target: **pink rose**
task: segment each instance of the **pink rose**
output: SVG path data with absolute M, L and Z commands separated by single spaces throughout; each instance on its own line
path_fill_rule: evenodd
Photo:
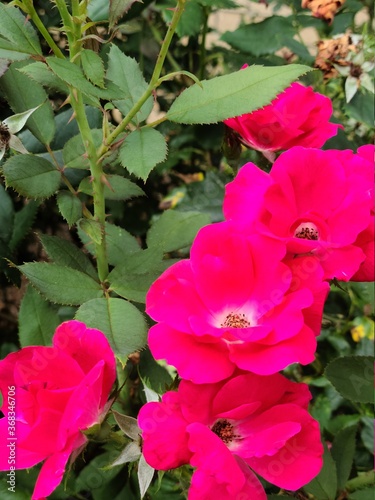
M 189 463 L 196 468 L 189 493 L 189 500 L 250 498 L 254 500 L 266 500 L 266 495 L 255 475 L 248 467 L 273 484 L 288 490 L 296 490 L 311 481 L 321 470 L 323 449 L 320 439 L 319 424 L 308 414 L 307 406 L 311 396 L 306 385 L 293 383 L 281 375 L 263 376 L 247 373 L 237 372 L 234 377 L 215 384 L 195 384 L 183 379 L 177 392 L 167 392 L 159 403 L 149 403 L 141 408 L 137 421 L 142 431 L 143 444 L 142 448 L 146 461 L 153 467 L 160 470 L 167 470 Z
M 295 146 L 314 147 L 319 148 L 330 138 L 337 134 L 338 128 L 343 126 L 329 122 L 333 110 L 331 100 L 323 95 L 313 91 L 312 87 L 305 87 L 298 83 L 294 83 L 280 94 L 267 106 L 254 112 L 225 120 L 224 123 L 238 133 L 241 141 L 245 146 L 262 151 L 274 151 L 285 150 Z
M 237 367 L 263 375 L 272 374 L 295 362 L 307 364 L 313 361 L 316 348 L 316 337 L 320 332 L 320 324 L 323 306 L 329 287 L 324 281 L 321 266 L 315 258 L 305 257 L 291 263 L 282 263 L 286 250 L 283 243 L 273 238 L 255 234 L 247 235 L 237 232 L 231 224 L 226 222 L 207 226 L 198 233 L 191 250 L 191 259 L 178 262 L 165 271 L 160 278 L 153 283 L 146 297 L 146 311 L 158 323 L 149 330 L 149 345 L 155 359 L 167 359 L 168 363 L 175 366 L 182 377 L 198 383 L 216 382 L 230 376 Z
M 20 469 L 29 468 L 44 460 L 31 500 L 43 499 L 48 496 L 61 482 L 68 459 L 72 453 L 77 454 L 87 441 L 82 431 L 101 421 L 107 410 L 107 400 L 116 376 L 115 358 L 107 340 L 101 331 L 87 328 L 85 324 L 78 321 L 67 321 L 59 326 L 54 334 L 52 347 L 32 346 L 10 354 L 0 362 L 0 390 L 4 399 L 2 410 L 4 418 L 0 419 L 0 470 L 11 470 L 10 466 Z M 13 403 L 15 415 L 14 464 L 9 464 L 9 423 L 12 419 Z M 7 395 L 14 392 L 10 400 Z
M 366 258 L 366 263 L 361 272 L 361 279 L 365 281 L 373 281 L 373 255 L 370 250 L 370 244 L 373 216 L 373 165 L 364 154 L 355 154 L 351 151 L 321 150 L 296 147 L 280 155 L 274 164 L 270 174 L 264 172 L 251 163 L 244 165 L 233 182 L 227 184 L 224 205 L 225 218 L 236 224 L 238 228 L 249 233 L 256 231 L 276 237 L 286 244 L 289 256 L 308 254 L 313 255 L 319 259 L 325 273 L 325 279 L 335 278 L 346 281 L 350 280 Z

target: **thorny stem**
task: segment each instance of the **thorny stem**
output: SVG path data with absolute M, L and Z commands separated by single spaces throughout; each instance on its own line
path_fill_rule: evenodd
M 170 24 L 160 50 L 152 76 L 149 84 L 146 90 L 137 103 L 132 108 L 116 128 L 106 139 L 105 143 L 98 149 L 98 155 L 100 158 L 109 150 L 110 146 L 121 133 L 124 132 L 127 126 L 136 114 L 151 95 L 154 90 L 158 85 L 158 83 L 165 59 L 167 55 L 170 44 L 185 6 L 187 0 L 178 0 L 178 3 L 174 11 L 173 17 Z
M 95 242 L 95 251 L 99 278 L 103 283 L 108 276 L 108 263 L 106 251 L 105 222 L 106 217 L 105 208 L 104 185 L 102 181 L 104 176 L 102 166 L 96 151 L 91 130 L 87 118 L 81 92 L 69 85 L 71 103 L 89 162 L 92 182 L 94 207 L 94 219 L 100 224 L 102 237 L 100 243 Z M 79 54 L 81 47 L 78 41 L 81 37 L 81 25 L 78 18 L 79 14 L 79 4 L 77 0 L 73 0 L 72 5 L 74 20 L 67 9 L 66 3 L 61 0 L 56 0 L 56 4 L 65 25 L 69 42 L 70 60 L 76 64 L 79 64 Z
M 161 35 L 158 29 L 154 26 L 152 22 L 149 22 L 148 25 L 153 35 L 159 44 L 162 45 L 163 40 Z M 167 52 L 167 56 L 166 56 L 170 64 L 174 69 L 176 71 L 181 71 L 181 67 L 170 52 Z
M 19 5 L 30 18 L 33 22 L 53 52 L 56 57 L 60 58 L 64 58 L 64 55 L 51 36 L 47 29 L 42 22 L 38 14 L 35 9 L 32 0 L 23 0 Z

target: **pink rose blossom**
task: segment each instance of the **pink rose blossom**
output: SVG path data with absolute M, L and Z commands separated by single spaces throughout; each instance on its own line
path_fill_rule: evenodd
M 335 278 L 346 281 L 352 278 L 367 257 L 367 261 L 361 272 L 361 278 L 365 281 L 371 281 L 373 277 L 373 255 L 370 255 L 370 243 L 373 212 L 373 162 L 369 161 L 363 150 L 361 155 L 350 151 L 322 150 L 295 147 L 281 155 L 274 164 L 270 174 L 264 172 L 251 163 L 244 165 L 234 181 L 227 185 L 224 206 L 225 217 L 236 224 L 238 228 L 249 233 L 256 231 L 275 236 L 286 244 L 290 256 L 308 254 L 313 255 L 319 259 L 325 273 L 325 279 Z
M 281 375 L 261 376 L 250 373 L 236 372 L 232 378 L 213 384 L 195 384 L 183 379 L 177 392 L 167 392 L 159 403 L 148 403 L 140 410 L 138 422 L 142 432 L 143 443 L 142 448 L 146 461 L 153 467 L 160 470 L 166 470 L 190 463 L 195 468 L 188 500 L 203 500 L 210 498 L 225 500 L 240 498 L 255 500 L 266 500 L 266 495 L 255 475 L 248 467 L 273 484 L 288 490 L 296 490 L 314 478 L 321 470 L 323 449 L 320 439 L 319 424 L 307 413 L 307 406 L 311 396 L 306 385 L 293 383 Z
M 60 483 L 68 460 L 72 453 L 77 454 L 87 441 L 82 431 L 101 421 L 105 414 L 108 397 L 116 377 L 115 358 L 107 340 L 101 331 L 87 328 L 85 324 L 78 321 L 67 321 L 59 326 L 54 334 L 52 347 L 30 346 L 10 354 L 0 362 L 0 389 L 4 402 L 1 409 L 5 416 L 0 421 L 0 470 L 9 470 L 8 412 L 10 408 L 7 397 L 9 387 L 15 387 L 15 394 L 14 398 L 16 419 L 15 469 L 29 468 L 44 460 L 31 500 L 45 499 Z
M 274 151 L 285 150 L 295 146 L 314 147 L 319 148 L 330 138 L 337 134 L 337 129 L 342 126 L 329 122 L 333 110 L 331 100 L 323 95 L 313 91 L 312 87 L 305 87 L 298 83 L 294 83 L 280 94 L 267 106 L 254 112 L 225 120 L 224 123 L 238 133 L 241 141 L 245 146 L 262 151 Z
M 149 346 L 156 359 L 164 358 L 179 371 L 181 377 L 200 383 L 216 382 L 230 376 L 237 367 L 263 375 L 272 374 L 295 362 L 307 364 L 313 361 L 316 348 L 316 337 L 320 332 L 320 324 L 323 306 L 329 287 L 322 279 L 322 270 L 318 261 L 312 257 L 304 257 L 295 261 L 282 263 L 285 252 L 285 245 L 276 239 L 255 234 L 247 236 L 236 231 L 231 224 L 225 222 L 207 226 L 198 233 L 191 250 L 191 259 L 178 262 L 169 268 L 151 287 L 146 298 L 147 313 L 158 323 L 151 328 L 149 334 Z

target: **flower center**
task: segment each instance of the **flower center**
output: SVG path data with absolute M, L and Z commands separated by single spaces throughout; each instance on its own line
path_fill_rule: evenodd
M 295 229 L 294 236 L 297 238 L 311 240 L 318 240 L 319 238 L 319 232 L 316 225 L 310 222 L 303 222 Z
M 250 322 L 249 322 L 244 314 L 231 313 L 227 315 L 225 319 L 221 325 L 222 328 L 228 327 L 235 328 L 245 328 L 251 326 Z
M 3 123 L 0 122 L 0 145 L 3 146 L 8 146 L 11 136 L 7 125 Z
M 228 444 L 233 441 L 234 438 L 238 437 L 238 436 L 234 434 L 234 429 L 232 424 L 227 420 L 219 420 L 212 426 L 211 431 L 214 433 L 226 444 Z

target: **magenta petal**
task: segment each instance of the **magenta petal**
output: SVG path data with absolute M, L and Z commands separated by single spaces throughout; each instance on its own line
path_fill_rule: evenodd
M 62 480 L 67 462 L 73 450 L 81 446 L 88 440 L 82 435 L 78 435 L 64 451 L 51 455 L 44 463 L 38 477 L 31 500 L 43 500 L 47 497 L 58 487 Z
M 374 235 L 374 218 L 373 216 L 371 222 L 368 227 L 368 228 L 358 235 L 358 237 L 354 245 L 358 247 L 365 253 L 366 257 L 364 261 L 360 266 L 357 272 L 352 276 L 351 281 L 357 281 L 364 282 L 375 281 L 375 271 L 374 258 L 375 254 L 374 243 L 375 236 Z
M 251 228 L 252 226 L 259 218 L 260 211 L 263 203 L 264 194 L 272 182 L 271 177 L 252 163 L 246 163 L 239 171 L 235 179 L 226 185 L 225 197 L 223 207 L 225 218 L 233 221 L 241 227 Z
M 354 274 L 359 270 L 361 263 L 365 260 L 366 256 L 360 247 L 352 245 L 343 248 L 339 248 L 328 251 L 324 259 L 321 260 L 322 266 L 324 270 L 324 275 L 325 279 L 333 279 L 335 278 L 342 281 L 349 281 Z
M 189 435 L 186 430 L 187 423 L 180 410 L 179 395 L 176 393 L 168 392 L 163 397 L 161 403 L 148 403 L 141 408 L 138 417 L 138 424 L 142 430 L 142 439 L 143 437 L 142 451 L 148 464 L 159 470 L 167 470 L 189 463 L 191 456 L 188 446 Z
M 310 328 L 304 326 L 298 334 L 291 338 L 278 343 L 274 345 L 250 344 L 237 345 L 233 344 L 229 344 L 230 358 L 239 368 L 250 371 L 260 375 L 269 375 L 277 372 L 283 369 L 290 364 L 299 362 L 304 365 L 313 362 L 316 348 L 316 339 L 314 334 Z
M 16 422 L 16 427 L 17 441 L 9 440 L 8 423 L 6 417 L 0 419 L 0 471 L 5 471 L 10 470 L 10 465 L 14 466 L 18 469 L 22 469 L 29 468 L 44 460 L 47 456 L 45 454 L 40 452 L 37 447 L 33 450 L 24 449 L 19 443 L 26 437 L 29 431 L 28 426 L 18 422 Z M 15 451 L 15 464 L 7 462 L 13 450 Z
M 146 297 L 146 312 L 156 321 L 164 322 L 182 332 L 191 332 L 190 316 L 195 315 L 199 315 L 209 319 L 210 314 L 201 301 L 196 289 L 190 260 L 183 260 L 176 263 L 166 270 L 151 286 Z
M 198 383 L 213 383 L 228 377 L 233 373 L 235 366 L 228 358 L 228 351 L 224 342 L 218 339 L 211 337 L 197 337 L 193 335 L 185 334 L 177 331 L 164 324 L 160 323 L 152 327 L 149 332 L 149 344 L 151 352 L 156 359 L 166 359 L 168 363 L 176 367 L 179 372 L 181 377 Z M 204 371 L 200 368 L 204 366 Z
M 234 457 L 245 478 L 245 484 L 234 494 L 229 492 L 225 484 L 218 482 L 214 475 L 211 475 L 198 469 L 193 473 L 191 484 L 188 495 L 188 500 L 206 500 L 210 499 L 221 500 L 266 500 L 266 494 L 260 482 L 249 468 L 241 459 Z
M 102 392 L 104 371 L 105 361 L 100 361 L 85 377 L 76 387 L 64 411 L 61 424 L 58 429 L 61 446 L 67 438 L 75 434 L 81 430 L 87 429 L 100 421 L 100 404 L 102 397 Z M 107 400 L 108 394 L 105 394 L 105 400 Z
M 294 421 L 293 416 L 288 417 L 287 412 L 289 408 L 294 409 L 294 406 L 282 405 L 271 407 L 271 408 L 257 416 L 247 418 L 240 422 L 235 426 L 235 430 L 242 438 L 238 441 L 233 441 L 229 446 L 230 450 L 245 459 L 253 457 L 272 456 L 285 446 L 286 442 L 291 438 L 299 433 L 301 429 L 301 425 L 298 421 Z
M 252 469 L 263 477 L 268 481 L 282 488 L 294 491 L 311 481 L 319 472 L 322 466 L 323 447 L 321 443 L 320 436 L 319 424 L 304 410 L 295 405 L 286 405 L 273 408 L 277 421 L 284 420 L 290 420 L 297 422 L 301 425 L 301 431 L 286 442 L 284 447 L 274 454 L 270 456 L 247 458 L 246 462 L 250 465 Z
M 245 485 L 245 478 L 236 461 L 231 453 L 222 441 L 208 427 L 198 423 L 192 423 L 187 428 L 189 435 L 189 448 L 193 454 L 191 458 L 190 463 L 206 474 L 215 478 L 218 483 L 225 485 L 229 493 L 233 495 Z
M 100 408 L 104 405 L 107 399 L 116 377 L 116 363 L 114 354 L 105 335 L 101 332 L 95 329 L 89 328 L 83 323 L 75 320 L 71 320 L 62 324 L 57 328 L 53 338 L 53 345 L 58 349 L 68 354 L 71 358 L 75 359 L 84 372 L 87 373 L 100 361 L 104 361 L 103 388 L 102 386 L 103 397 L 99 404 Z

